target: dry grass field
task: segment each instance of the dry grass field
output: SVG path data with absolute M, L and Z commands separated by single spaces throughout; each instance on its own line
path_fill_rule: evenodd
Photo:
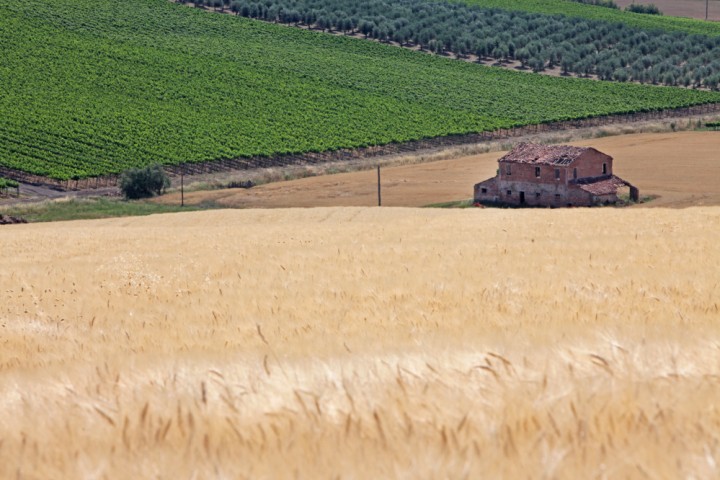
M 624 8 L 633 3 L 642 4 L 654 4 L 666 15 L 685 17 L 700 19 L 705 19 L 706 0 L 614 0 L 620 7 Z M 710 0 L 708 4 L 708 19 L 714 21 L 720 21 L 720 1 L 716 0 Z
M 633 134 L 583 140 L 571 144 L 592 146 L 615 157 L 615 173 L 638 186 L 642 195 L 651 195 L 660 197 L 651 202 L 637 207 L 685 207 L 695 205 L 720 205 L 720 132 L 689 132 Z M 361 171 L 266 184 L 249 190 L 235 189 L 186 193 L 186 201 L 194 205 L 210 200 L 229 207 L 258 208 L 336 206 L 377 206 L 376 171 Z M 494 152 L 449 160 L 383 168 L 382 175 L 383 205 L 413 207 L 472 198 L 473 184 L 495 175 L 498 160 L 505 152 Z M 162 197 L 159 201 L 171 204 L 180 204 L 178 193 Z
M 717 478 L 720 474 L 720 241 L 720 208 L 698 207 L 686 209 L 472 210 L 339 208 L 213 211 L 134 218 L 3 227 L 0 243 L 2 253 L 0 319 L 0 478 L 34 479 L 379 478 Z

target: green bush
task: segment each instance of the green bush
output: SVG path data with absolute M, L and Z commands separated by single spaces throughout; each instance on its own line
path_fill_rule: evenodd
M 653 4 L 646 5 L 636 4 L 631 4 L 626 7 L 626 11 L 634 13 L 646 14 L 655 15 L 662 15 L 662 12 L 658 8 L 658 7 Z
M 592 5 L 598 6 L 615 9 L 619 9 L 618 5 L 612 0 L 571 0 L 578 3 L 582 3 Z
M 121 175 L 120 182 L 120 189 L 125 198 L 130 199 L 135 199 L 148 198 L 157 195 L 161 195 L 170 185 L 170 179 L 160 165 L 154 165 L 140 169 L 132 169 L 125 172 Z
M 0 190 L 3 190 L 9 188 L 16 188 L 20 185 L 19 184 L 18 182 L 13 180 L 2 178 L 0 178 Z

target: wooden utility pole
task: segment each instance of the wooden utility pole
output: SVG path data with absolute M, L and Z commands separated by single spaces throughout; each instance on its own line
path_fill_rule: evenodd
M 185 168 L 184 163 L 181 167 L 181 207 L 184 207 L 184 172 Z
M 381 206 L 381 180 L 380 165 L 378 165 L 377 168 L 377 182 L 378 202 L 378 206 Z
M 709 15 L 709 0 L 706 0 L 706 12 L 705 19 L 707 22 Z

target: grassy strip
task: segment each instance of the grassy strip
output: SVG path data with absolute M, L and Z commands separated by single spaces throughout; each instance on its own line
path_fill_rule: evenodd
M 646 30 L 679 31 L 694 34 L 713 36 L 720 36 L 720 23 L 680 17 L 641 14 L 564 0 L 440 0 L 444 1 L 451 1 L 488 8 L 493 8 L 549 14 L 554 14 L 587 19 L 626 24 L 630 26 Z
M 221 207 L 213 203 L 206 203 L 197 205 L 182 207 L 178 205 L 165 205 L 143 201 L 130 201 L 100 198 L 98 199 L 77 199 L 57 201 L 49 201 L 29 204 L 17 205 L 0 209 L 0 213 L 23 218 L 31 222 L 47 222 L 137 216 L 213 209 Z
M 423 208 L 440 208 L 444 209 L 457 208 L 470 208 L 474 207 L 473 199 L 468 199 L 466 200 L 452 201 L 435 203 L 427 205 Z

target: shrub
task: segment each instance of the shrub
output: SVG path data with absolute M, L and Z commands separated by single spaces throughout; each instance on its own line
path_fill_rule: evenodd
M 578 3 L 582 3 L 609 8 L 615 9 L 619 9 L 616 3 L 612 0 L 572 0 Z
M 657 15 L 662 15 L 662 13 L 658 7 L 653 4 L 646 5 L 636 4 L 631 4 L 626 7 L 626 11 L 635 13 Z
M 135 199 L 148 198 L 153 196 L 162 194 L 170 185 L 170 179 L 159 164 L 140 169 L 132 169 L 123 173 L 120 179 L 120 189 L 125 198 L 130 199 Z

